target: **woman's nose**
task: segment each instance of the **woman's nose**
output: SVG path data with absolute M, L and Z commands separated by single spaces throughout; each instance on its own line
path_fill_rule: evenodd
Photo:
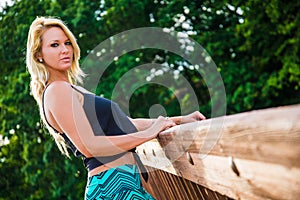
M 60 50 L 64 53 L 69 52 L 69 50 L 67 46 L 63 44 L 62 46 L 62 50 Z

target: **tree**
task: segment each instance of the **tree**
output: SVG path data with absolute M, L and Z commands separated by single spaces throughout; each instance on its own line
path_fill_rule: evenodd
M 209 52 L 218 67 L 224 81 L 227 97 L 228 113 L 234 113 L 249 110 L 296 103 L 299 102 L 299 52 L 299 2 L 291 1 L 287 3 L 279 0 L 272 0 L 262 3 L 259 1 L 234 1 L 220 1 L 216 2 L 210 1 L 171 1 L 162 5 L 154 18 L 158 19 L 158 25 L 185 32 L 191 36 Z M 167 14 L 170 17 L 163 17 Z
M 26 70 L 24 61 L 25 57 L 25 50 L 29 26 L 36 16 L 46 15 L 59 16 L 63 19 L 68 16 L 67 20 L 71 29 L 82 31 L 80 28 L 76 29 L 77 26 L 83 24 L 88 14 L 93 15 L 90 11 L 90 7 L 97 7 L 93 1 L 86 1 L 85 3 L 81 1 L 64 1 L 60 3 L 52 1 L 16 1 L 13 6 L 4 8 L 0 16 L 1 53 L 0 57 L 1 61 L 1 97 L 0 101 L 1 109 L 1 134 L 3 138 L 8 138 L 10 143 L 1 147 L 0 157 L 1 157 L 0 167 L 1 173 L 1 186 L 0 199 L 81 199 L 83 195 L 86 178 L 86 173 L 80 160 L 76 159 L 69 160 L 60 155 L 53 140 L 46 132 L 40 122 L 37 105 L 29 94 L 29 76 Z M 89 37 L 89 33 L 83 33 L 84 37 Z M 74 32 L 77 36 L 82 32 Z M 83 56 L 86 51 L 83 47 Z

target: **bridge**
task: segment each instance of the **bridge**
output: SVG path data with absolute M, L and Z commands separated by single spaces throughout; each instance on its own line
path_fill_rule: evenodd
M 138 147 L 137 152 L 149 171 L 150 177 L 148 183 L 145 183 L 145 187 L 156 199 L 218 199 L 247 199 L 251 200 L 266 199 L 283 199 L 290 200 L 299 199 L 300 195 L 300 105 L 287 106 L 253 111 L 232 115 L 176 126 L 160 134 L 158 138 L 148 142 Z

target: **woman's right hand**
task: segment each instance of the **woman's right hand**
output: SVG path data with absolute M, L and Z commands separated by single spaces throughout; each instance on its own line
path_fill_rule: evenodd
M 159 116 L 151 126 L 147 129 L 145 130 L 148 131 L 153 137 L 151 138 L 156 138 L 160 132 L 161 132 L 176 125 L 173 120 L 170 119 L 165 117 Z

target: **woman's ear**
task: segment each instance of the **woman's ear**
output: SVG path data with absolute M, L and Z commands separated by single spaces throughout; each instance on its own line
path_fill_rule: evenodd
M 41 53 L 40 52 L 36 53 L 36 56 L 35 57 L 37 58 L 38 62 L 43 63 L 43 58 Z

